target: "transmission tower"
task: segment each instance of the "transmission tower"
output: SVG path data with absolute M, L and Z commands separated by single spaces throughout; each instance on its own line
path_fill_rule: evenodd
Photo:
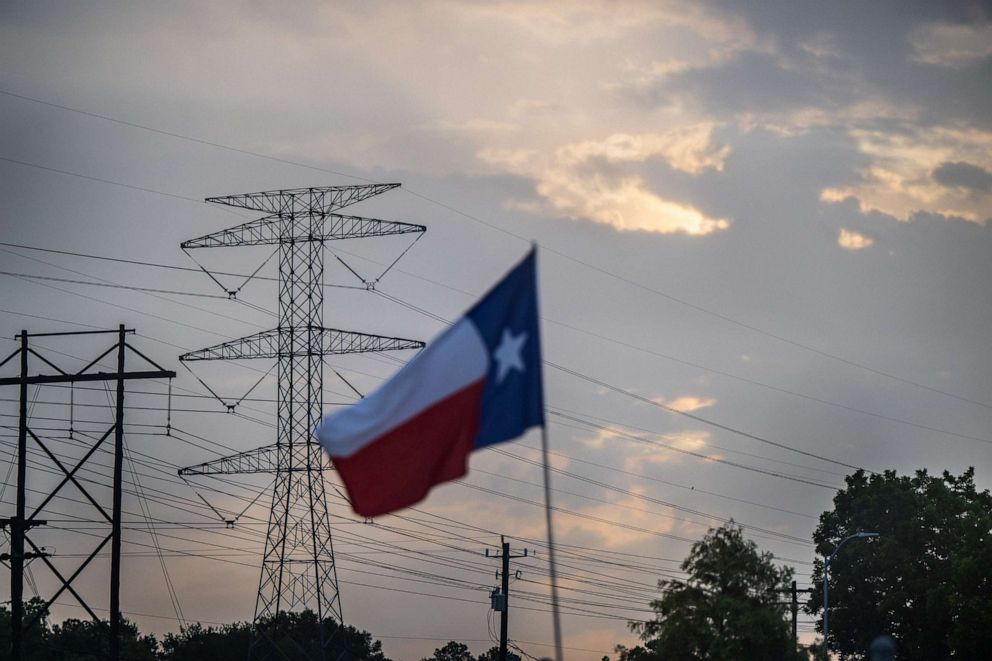
M 303 649 L 280 650 L 264 624 L 281 613 L 310 609 L 320 621 L 320 659 L 326 658 L 333 636 L 326 632 L 325 617 L 343 622 L 323 476 L 324 456 L 310 433 L 322 416 L 323 356 L 422 348 L 423 342 L 335 329 L 323 326 L 324 243 L 328 241 L 426 232 L 425 226 L 338 214 L 332 212 L 400 186 L 398 183 L 294 189 L 209 198 L 205 201 L 266 213 L 265 217 L 181 243 L 182 249 L 264 245 L 278 245 L 278 328 L 182 355 L 180 361 L 259 359 L 277 360 L 277 443 L 180 470 L 180 475 L 208 475 L 274 472 L 275 478 L 254 618 L 255 625 L 249 658 L 301 658 Z

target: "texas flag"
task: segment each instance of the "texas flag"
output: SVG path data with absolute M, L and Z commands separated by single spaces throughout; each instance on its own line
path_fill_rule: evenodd
M 536 250 L 532 250 L 513 270 L 462 317 L 429 344 L 375 392 L 351 406 L 325 418 L 315 429 L 315 436 L 331 458 L 344 483 L 356 513 L 369 517 L 385 514 L 420 502 L 433 486 L 466 475 L 469 454 L 476 449 L 518 437 L 528 428 L 544 425 L 544 415 L 536 286 Z

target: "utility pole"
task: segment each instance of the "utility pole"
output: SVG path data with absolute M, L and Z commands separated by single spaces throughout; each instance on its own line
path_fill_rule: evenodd
M 423 342 L 324 327 L 324 243 L 337 240 L 411 234 L 422 235 L 425 226 L 334 213 L 340 209 L 398 187 L 399 183 L 276 190 L 211 198 L 207 202 L 262 212 L 264 217 L 181 243 L 182 250 L 265 245 L 274 246 L 278 257 L 278 327 L 183 355 L 179 359 L 184 364 L 207 360 L 264 359 L 277 361 L 277 414 L 275 443 L 179 470 L 180 476 L 273 473 L 275 478 L 254 615 L 249 659 L 285 659 L 287 652 L 278 648 L 270 631 L 280 613 L 310 609 L 317 615 L 320 635 L 319 659 L 324 659 L 332 644 L 325 620 L 333 618 L 340 626 L 343 621 L 323 472 L 331 469 L 311 432 L 323 415 L 323 372 L 325 356 L 423 348 Z M 373 290 L 378 279 L 364 282 L 366 289 Z M 233 300 L 239 293 L 221 285 Z
M 508 649 L 508 626 L 509 578 L 510 574 L 509 563 L 511 559 L 527 557 L 529 551 L 525 548 L 521 554 L 511 555 L 510 544 L 501 537 L 502 546 L 500 552 L 492 555 L 486 549 L 486 556 L 502 559 L 502 569 L 501 573 L 502 583 L 502 592 L 498 595 L 493 595 L 492 609 L 501 612 L 501 621 L 499 655 L 499 661 L 506 661 Z
M 16 356 L 20 358 L 19 377 L 0 378 L 0 385 L 19 385 L 19 409 L 16 507 L 14 516 L 0 520 L 0 524 L 11 531 L 10 553 L 0 555 L 0 560 L 9 560 L 11 569 L 11 639 L 10 658 L 16 661 L 24 659 L 23 635 L 46 614 L 54 602 L 65 592 L 71 594 L 95 621 L 102 622 L 72 583 L 107 544 L 111 542 L 110 621 L 110 660 L 117 661 L 120 657 L 121 618 L 119 592 L 120 582 L 123 437 L 124 419 L 124 384 L 127 380 L 174 378 L 175 372 L 163 369 L 127 342 L 126 336 L 135 332 L 120 325 L 117 330 L 30 334 L 23 330 L 18 336 L 22 346 L 0 363 L 0 368 Z M 50 450 L 44 439 L 32 430 L 28 418 L 28 385 L 39 385 L 84 382 L 116 382 L 117 397 L 114 423 L 86 452 L 71 470 Z M 38 516 L 64 486 L 70 482 L 85 496 L 102 518 L 111 524 L 111 531 L 67 578 L 49 559 L 50 554 L 28 537 L 27 533 L 33 527 L 47 525 Z M 29 344 L 29 338 L 102 335 L 117 334 L 117 342 L 77 372 L 62 369 Z M 112 506 L 110 515 L 77 477 L 77 473 L 104 443 L 114 433 L 114 465 Z M 64 476 L 45 496 L 31 514 L 27 515 L 27 452 L 30 439 Z M 53 596 L 45 600 L 43 607 L 25 622 L 23 603 L 23 591 L 25 560 L 41 559 L 60 584 Z M 128 349 L 156 369 L 129 372 L 124 369 Z M 98 362 L 116 350 L 116 372 L 92 372 Z M 32 355 L 57 373 L 29 376 L 29 359 Z M 51 484 L 47 479 L 42 481 L 43 487 Z M 33 551 L 25 552 L 26 543 Z
M 798 606 L 797 583 L 794 579 L 791 583 L 791 594 L 792 634 L 794 645 L 798 644 L 797 627 Z
M 777 589 L 776 592 L 782 592 L 791 594 L 791 601 L 784 603 L 778 601 L 779 605 L 789 605 L 791 612 L 791 628 L 794 645 L 798 646 L 798 632 L 797 628 L 798 612 L 798 593 L 812 593 L 814 589 L 810 588 L 801 589 L 797 588 L 797 582 L 793 580 L 790 587 Z

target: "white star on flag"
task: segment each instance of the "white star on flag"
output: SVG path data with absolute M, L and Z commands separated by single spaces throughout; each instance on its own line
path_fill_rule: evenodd
M 501 384 L 512 368 L 524 373 L 525 367 L 521 354 L 523 346 L 527 339 L 527 332 L 522 332 L 515 337 L 508 328 L 504 328 L 500 343 L 494 352 L 493 357 L 497 364 L 496 384 Z

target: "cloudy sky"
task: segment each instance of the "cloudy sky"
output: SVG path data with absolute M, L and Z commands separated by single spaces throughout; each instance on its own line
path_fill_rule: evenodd
M 354 207 L 354 213 L 425 224 L 429 231 L 378 284 L 379 293 L 331 287 L 325 304 L 326 325 L 427 340 L 458 315 L 537 240 L 539 244 L 546 383 L 562 561 L 567 658 L 590 661 L 633 639 L 625 620 L 644 618 L 658 577 L 675 576 L 692 540 L 731 516 L 807 584 L 814 552 L 808 538 L 849 468 L 954 471 L 974 466 L 983 489 L 992 486 L 992 295 L 992 11 L 978 2 L 609 2 L 504 2 L 299 3 L 274 9 L 267 3 L 3 3 L 0 9 L 1 336 L 11 352 L 15 332 L 137 327 L 141 349 L 177 371 L 171 424 L 184 433 L 164 437 L 166 386 L 134 385 L 128 448 L 164 553 L 160 560 L 138 497 L 129 495 L 123 608 L 146 630 L 162 633 L 179 627 L 162 569 L 165 565 L 185 619 L 218 622 L 252 618 L 266 511 L 264 496 L 228 531 L 204 503 L 235 515 L 268 485 L 251 477 L 183 485 L 174 468 L 217 457 L 215 442 L 239 450 L 274 442 L 271 375 L 231 417 L 176 360 L 177 354 L 270 327 L 277 294 L 271 280 L 252 280 L 236 302 L 187 295 L 223 293 L 205 274 L 32 250 L 24 246 L 196 268 L 178 243 L 250 219 L 201 202 L 207 196 L 309 186 L 401 181 L 404 187 Z M 480 651 L 491 646 L 488 601 L 497 563 L 482 554 L 504 535 L 537 555 L 520 561 L 510 635 L 530 654 L 548 654 L 547 571 L 536 436 L 475 456 L 467 480 L 438 489 L 420 508 L 365 525 L 331 492 L 345 620 L 378 636 L 394 659 L 418 659 L 451 638 Z M 62 528 L 36 533 L 68 568 L 91 541 L 77 493 L 65 493 Z M 395 238 L 331 246 L 363 278 L 375 278 L 410 242 Z M 369 355 L 329 361 L 359 391 L 369 391 L 398 368 L 398 360 Z M 233 401 L 261 377 L 258 364 L 198 366 L 198 377 Z M 65 435 L 68 392 L 46 387 L 35 410 L 66 457 L 80 452 Z M 263 249 L 194 254 L 208 269 L 250 274 L 269 254 Z M 75 392 L 74 420 L 95 430 L 108 419 L 102 392 Z M 70 367 L 103 350 L 96 342 L 52 340 L 42 343 Z M 9 462 L 16 391 L 3 394 L 2 453 Z M 329 410 L 356 395 L 330 371 L 325 382 Z M 105 561 L 79 578 L 104 607 Z M 361 285 L 339 261 L 328 257 L 329 284 Z M 81 281 L 184 292 L 169 294 L 84 285 Z M 60 598 L 56 618 L 82 615 L 69 598 Z M 39 567 L 34 576 L 43 594 L 51 583 Z M 11 508 L 13 488 L 5 485 L 0 498 Z M 720 428 L 665 409 L 700 415 Z M 38 470 L 39 486 L 55 478 Z

